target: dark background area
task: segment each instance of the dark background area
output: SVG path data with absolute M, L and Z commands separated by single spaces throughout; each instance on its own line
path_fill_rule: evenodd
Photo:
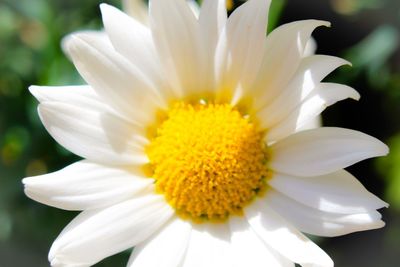
M 21 181 L 23 177 L 55 171 L 78 159 L 53 141 L 39 121 L 36 111 L 37 103 L 27 90 L 29 85 L 62 85 L 83 83 L 73 66 L 63 54 L 59 45 L 62 37 L 71 32 L 83 29 L 101 29 L 99 3 L 106 2 L 121 7 L 120 1 L 72 0 L 0 0 L 0 267 L 35 267 L 48 266 L 47 254 L 52 242 L 63 228 L 76 214 L 41 205 L 25 197 Z M 398 258 L 400 250 L 400 53 L 399 46 L 400 12 L 400 0 L 274 0 L 271 18 L 271 26 L 302 19 L 322 19 L 332 22 L 332 27 L 317 29 L 314 36 L 318 44 L 318 53 L 340 56 L 352 62 L 354 67 L 344 67 L 329 76 L 328 80 L 351 85 L 363 95 L 359 102 L 347 100 L 330 107 L 323 114 L 324 125 L 350 128 L 370 134 L 386 142 L 391 147 L 391 154 L 386 158 L 364 161 L 348 169 L 370 190 L 391 204 L 390 208 L 382 211 L 387 226 L 382 229 L 333 238 L 314 238 L 318 243 L 333 259 L 337 267 L 394 267 L 400 265 Z M 130 254 L 122 253 L 95 265 L 101 267 L 124 266 Z

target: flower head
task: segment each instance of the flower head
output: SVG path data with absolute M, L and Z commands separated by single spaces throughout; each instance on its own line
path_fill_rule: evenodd
M 334 69 L 348 63 L 343 59 L 322 55 L 309 55 L 306 48 L 315 27 L 330 25 L 325 21 L 308 20 L 285 24 L 265 37 L 269 0 L 248 0 L 227 18 L 225 0 L 204 0 L 198 18 L 184 0 L 149 0 L 149 26 L 108 5 L 101 4 L 105 33 L 77 33 L 65 38 L 64 48 L 88 85 L 63 87 L 30 87 L 31 92 L 40 101 L 39 114 L 44 126 L 58 143 L 85 159 L 55 173 L 23 179 L 26 194 L 37 201 L 66 210 L 84 210 L 65 229 L 53 244 L 49 256 L 52 266 L 90 266 L 111 255 L 136 246 L 127 266 L 201 266 L 293 266 L 293 262 L 306 266 L 333 267 L 332 259 L 300 232 L 324 236 L 333 236 L 382 227 L 381 216 L 376 210 L 388 205 L 370 193 L 349 173 L 343 169 L 361 160 L 387 154 L 388 148 L 377 139 L 356 131 L 339 128 L 308 128 L 326 107 L 346 98 L 359 99 L 359 93 L 344 85 L 320 82 Z

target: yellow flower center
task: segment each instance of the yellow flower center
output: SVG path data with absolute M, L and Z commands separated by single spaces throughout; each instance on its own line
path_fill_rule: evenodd
M 166 118 L 157 129 L 156 133 L 146 151 L 151 163 L 151 176 L 155 179 L 156 191 L 163 194 L 167 201 L 177 212 L 182 217 L 191 219 L 195 221 L 212 220 L 224 220 L 231 214 L 240 215 L 244 206 L 265 189 L 268 172 L 266 165 L 267 159 L 266 146 L 263 141 L 264 133 L 251 121 L 229 105 L 221 104 L 190 104 L 178 103 L 167 114 Z

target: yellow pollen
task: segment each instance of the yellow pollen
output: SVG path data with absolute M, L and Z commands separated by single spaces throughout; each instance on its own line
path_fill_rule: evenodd
M 146 151 L 151 163 L 151 176 L 155 179 L 156 191 L 164 195 L 167 201 L 176 211 L 179 216 L 199 222 L 206 220 L 218 221 L 227 219 L 230 214 L 241 215 L 243 207 L 247 204 L 265 189 L 268 175 L 266 146 L 263 141 L 264 133 L 253 123 L 229 105 L 221 104 L 193 104 L 177 103 L 167 114 L 166 118 L 157 129 L 156 134 Z

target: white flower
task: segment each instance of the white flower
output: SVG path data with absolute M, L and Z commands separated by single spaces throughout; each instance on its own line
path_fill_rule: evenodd
M 107 4 L 100 5 L 107 34 L 79 33 L 66 38 L 64 45 L 79 72 L 89 85 L 64 87 L 30 87 L 32 94 L 40 101 L 39 114 L 44 126 L 58 143 L 85 159 L 55 173 L 23 179 L 26 194 L 36 201 L 67 210 L 84 210 L 64 230 L 53 244 L 49 257 L 52 266 L 90 266 L 113 254 L 135 247 L 128 266 L 194 267 L 293 266 L 295 262 L 303 266 L 333 267 L 332 259 L 300 232 L 323 236 L 333 236 L 382 227 L 381 216 L 376 210 L 388 205 L 370 193 L 349 173 L 343 169 L 361 160 L 387 154 L 389 149 L 377 139 L 356 131 L 338 128 L 303 129 L 328 106 L 346 98 L 359 99 L 359 93 L 344 85 L 321 82 L 323 78 L 346 61 L 332 56 L 318 55 L 305 56 L 304 51 L 311 34 L 316 27 L 330 24 L 324 21 L 308 20 L 282 25 L 265 38 L 269 0 L 251 0 L 243 4 L 227 20 L 225 0 L 204 0 L 198 20 L 184 0 L 151 0 L 149 10 L 150 28 Z

